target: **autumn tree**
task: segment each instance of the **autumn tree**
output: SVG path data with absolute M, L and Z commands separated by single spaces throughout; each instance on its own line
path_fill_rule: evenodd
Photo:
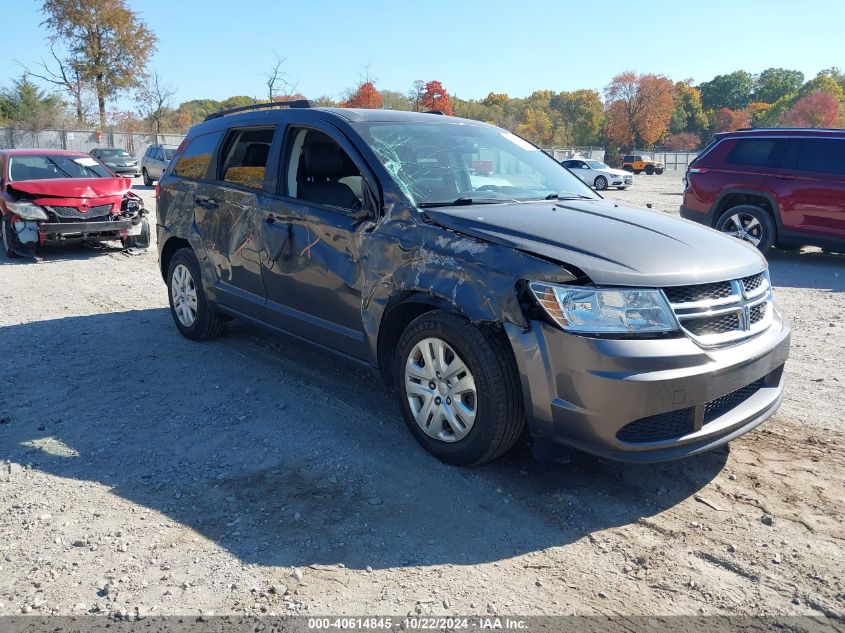
M 665 149 L 677 151 L 687 151 L 696 150 L 700 148 L 702 144 L 701 138 L 698 134 L 687 132 L 679 132 L 669 136 L 664 140 L 663 145 Z
M 691 80 L 676 82 L 675 87 L 674 109 L 670 120 L 669 131 L 674 134 L 685 132 L 701 135 L 707 131 L 708 125 L 708 120 L 703 108 L 699 90 L 691 85 Z
M 829 93 L 818 91 L 801 98 L 795 104 L 785 115 L 784 122 L 787 126 L 809 128 L 834 127 L 840 122 L 841 103 Z
M 537 108 L 526 108 L 523 112 L 515 129 L 516 133 L 537 145 L 543 146 L 547 146 L 552 143 L 553 137 L 553 128 L 552 123 L 548 115 L 544 110 Z
M 558 136 L 561 142 L 566 145 L 584 146 L 597 143 L 600 135 L 603 116 L 603 105 L 599 95 L 595 90 L 581 89 L 570 92 L 561 92 L 550 99 L 549 107 L 556 111 L 559 115 L 559 132 Z
M 609 139 L 622 145 L 632 146 L 639 140 L 648 146 L 653 145 L 666 133 L 674 110 L 674 83 L 665 76 L 649 74 L 639 75 L 629 70 L 616 76 L 605 89 L 605 94 L 608 105 L 606 113 L 607 119 L 606 133 Z
M 420 105 L 423 110 L 428 111 L 438 111 L 450 116 L 453 115 L 453 111 L 449 95 L 445 89 L 439 81 L 433 80 L 426 83 L 424 91 L 420 99 Z
M 51 32 L 50 41 L 54 44 L 61 44 L 67 49 L 83 81 L 92 82 L 96 91 L 101 129 L 105 127 L 107 101 L 122 92 L 138 86 L 140 82 L 139 69 L 144 69 L 156 47 L 157 38 L 137 14 L 126 6 L 125 0 L 43 0 L 42 11 L 46 18 L 44 23 Z
M 137 99 L 139 112 L 148 122 L 157 142 L 162 129 L 162 123 L 172 110 L 172 100 L 177 91 L 174 86 L 164 83 L 157 72 L 154 72 L 150 78 L 137 89 Z
M 738 110 L 734 110 L 725 107 L 720 109 L 714 113 L 713 120 L 713 128 L 715 132 L 720 132 L 731 131 L 750 126 L 750 114 L 744 109 Z
M 382 98 L 372 81 L 365 81 L 358 86 L 356 90 L 349 95 L 340 105 L 340 107 L 353 108 L 380 109 L 383 104 Z

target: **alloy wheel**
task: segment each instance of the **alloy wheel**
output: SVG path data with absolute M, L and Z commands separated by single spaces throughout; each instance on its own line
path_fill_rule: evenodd
M 738 212 L 731 215 L 722 227 L 722 232 L 726 234 L 748 242 L 755 246 L 759 245 L 763 236 L 763 228 L 760 222 L 750 214 Z
M 198 303 L 196 286 L 190 271 L 184 264 L 179 264 L 174 268 L 171 283 L 171 296 L 173 305 L 173 309 L 179 321 L 184 327 L 189 328 L 193 325 L 196 320 Z
M 448 343 L 438 338 L 425 338 L 413 346 L 405 365 L 405 391 L 411 412 L 417 424 L 428 436 L 446 442 L 456 442 L 467 436 L 474 424 L 478 409 L 478 398 L 474 377 L 465 363 Z

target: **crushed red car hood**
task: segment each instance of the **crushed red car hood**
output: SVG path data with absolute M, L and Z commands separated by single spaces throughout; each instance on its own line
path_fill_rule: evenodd
M 67 178 L 15 181 L 8 184 L 13 189 L 36 196 L 68 198 L 99 198 L 110 196 L 123 195 L 132 188 L 131 178 Z

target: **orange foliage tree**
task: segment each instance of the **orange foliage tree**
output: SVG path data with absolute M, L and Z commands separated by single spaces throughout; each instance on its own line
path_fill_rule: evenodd
M 657 142 L 667 131 L 675 107 L 674 100 L 674 83 L 665 76 L 650 74 L 638 75 L 630 70 L 616 76 L 606 88 L 605 93 L 607 104 L 607 120 L 606 133 L 610 141 L 625 145 L 633 145 L 638 139 L 649 146 Z
M 717 111 L 714 116 L 714 130 L 717 132 L 731 131 L 750 126 L 751 120 L 751 116 L 748 111 L 744 109 L 740 110 L 733 110 L 725 107 Z
M 663 144 L 666 149 L 680 151 L 695 150 L 701 147 L 702 143 L 699 135 L 694 133 L 684 132 L 673 134 L 666 138 Z
M 439 81 L 434 80 L 426 83 L 424 91 L 420 97 L 420 102 L 422 109 L 432 111 L 439 111 L 447 115 L 453 115 L 453 111 L 449 95 L 445 89 Z
M 354 108 L 377 109 L 381 108 L 383 104 L 382 98 L 372 81 L 367 81 L 360 84 L 356 90 L 344 101 L 340 103 L 340 107 Z
M 795 104 L 786 114 L 784 118 L 785 125 L 793 127 L 819 128 L 824 127 L 835 127 L 839 121 L 841 108 L 840 103 L 834 96 L 826 92 L 817 91 L 799 99 Z

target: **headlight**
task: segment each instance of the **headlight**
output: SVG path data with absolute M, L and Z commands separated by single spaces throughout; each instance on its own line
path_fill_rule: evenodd
M 9 202 L 7 206 L 10 212 L 25 220 L 48 220 L 48 216 L 42 207 L 28 202 L 19 202 L 15 203 Z
M 678 329 L 674 316 L 661 290 L 628 288 L 620 289 L 606 289 L 557 285 L 541 282 L 531 282 L 530 287 L 537 300 L 549 316 L 565 330 L 577 333 L 645 333 L 672 332 Z

